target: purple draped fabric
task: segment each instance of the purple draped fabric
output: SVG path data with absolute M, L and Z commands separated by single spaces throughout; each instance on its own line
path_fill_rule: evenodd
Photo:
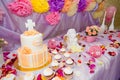
M 25 26 L 25 23 L 27 19 L 31 19 L 35 22 L 36 26 L 35 29 L 36 29 L 40 32 L 44 34 L 44 40 L 50 38 L 54 37 L 58 35 L 62 35 L 66 33 L 69 28 L 74 28 L 78 31 L 82 31 L 84 30 L 86 26 L 94 24 L 99 24 L 98 20 L 94 20 L 91 15 L 93 13 L 91 12 L 82 12 L 78 13 L 75 15 L 71 17 L 70 17 L 63 13 L 60 13 L 61 17 L 60 22 L 55 26 L 53 26 L 49 25 L 45 19 L 45 17 L 48 13 L 41 14 L 35 13 L 34 13 L 31 15 L 27 17 L 20 17 L 13 14 L 8 10 L 7 5 L 11 2 L 15 0 L 0 0 L 0 6 L 3 10 L 5 12 L 5 16 L 1 24 L 0 25 L 0 37 L 2 37 L 6 39 L 9 43 L 9 45 L 7 47 L 8 51 L 9 49 L 13 49 L 17 48 L 16 45 L 19 45 L 20 41 L 20 37 L 19 39 L 20 34 L 24 32 L 26 30 L 27 30 Z

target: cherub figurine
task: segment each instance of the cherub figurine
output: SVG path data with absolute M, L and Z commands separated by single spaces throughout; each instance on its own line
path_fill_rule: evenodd
M 78 44 L 78 41 L 80 37 L 81 36 L 77 33 L 76 33 L 75 29 L 69 29 L 67 33 L 64 37 L 64 40 L 66 44 L 68 50 L 72 51 L 73 52 L 81 52 L 82 51 L 82 47 Z

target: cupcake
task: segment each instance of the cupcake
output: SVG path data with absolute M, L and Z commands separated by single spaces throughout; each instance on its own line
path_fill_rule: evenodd
M 51 65 L 53 69 L 54 70 L 55 70 L 59 68 L 59 64 L 58 61 L 54 60 L 55 61 L 52 61 Z
M 52 51 L 52 54 L 56 55 L 57 53 L 58 55 L 58 51 L 56 49 Z
M 60 49 L 60 53 L 65 53 L 66 51 L 66 49 L 64 47 Z
M 66 79 L 69 80 L 73 77 L 73 69 L 70 67 L 66 67 L 63 69 L 64 73 Z
M 73 61 L 73 60 L 70 58 L 66 60 L 66 64 L 70 66 L 71 64 L 72 66 L 74 62 Z
M 15 80 L 15 75 L 13 74 L 7 74 L 6 76 L 1 79 L 2 80 Z
M 51 79 L 54 75 L 54 71 L 50 68 L 46 68 L 43 72 L 43 74 L 47 80 Z
M 21 80 L 34 80 L 35 77 L 33 73 L 26 73 L 23 77 L 23 79 Z
M 69 58 L 70 57 L 70 53 L 66 52 L 65 54 L 64 52 L 64 58 L 65 60 Z
M 56 76 L 51 80 L 63 80 L 57 76 Z
M 57 60 L 60 60 L 62 58 L 60 54 L 58 54 L 53 57 Z

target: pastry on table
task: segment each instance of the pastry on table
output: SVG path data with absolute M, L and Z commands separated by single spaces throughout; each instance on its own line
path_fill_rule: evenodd
M 57 70 L 59 68 L 59 64 L 57 60 L 53 60 L 55 61 L 52 61 L 51 65 L 53 70 Z
M 43 72 L 43 74 L 47 80 L 49 80 L 55 75 L 54 71 L 50 68 L 46 68 Z
M 67 67 L 63 68 L 63 69 L 66 80 L 70 80 L 73 76 L 73 69 L 70 67 Z
M 63 57 L 59 54 L 58 54 L 53 57 L 57 60 L 59 60 Z
M 6 76 L 1 79 L 2 80 L 15 80 L 15 75 L 13 74 L 7 74 Z
M 51 80 L 66 80 L 62 77 L 60 77 L 56 76 Z
M 60 49 L 60 53 L 65 53 L 66 52 L 66 48 L 63 47 Z
M 62 55 L 64 55 L 64 59 L 68 59 L 70 57 L 70 53 L 67 52 Z
M 33 73 L 31 72 L 29 72 L 24 75 L 22 80 L 34 80 L 35 77 Z
M 73 65 L 74 63 L 74 61 L 70 58 L 69 57 L 66 61 L 66 64 L 69 65 Z
M 58 51 L 55 49 L 56 50 L 52 50 L 52 54 L 54 54 L 54 55 L 58 54 Z

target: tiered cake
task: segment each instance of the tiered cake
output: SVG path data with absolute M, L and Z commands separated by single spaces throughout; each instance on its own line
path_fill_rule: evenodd
M 28 27 L 28 31 L 26 31 L 22 34 L 20 35 L 21 45 L 21 46 L 18 50 L 18 62 L 19 66 L 23 67 L 24 68 L 36 68 L 40 67 L 44 65 L 49 61 L 49 57 L 47 47 L 46 45 L 42 43 L 42 34 L 35 30 L 35 28 L 34 30 L 32 26 L 34 26 L 34 23 L 33 25 L 29 19 L 28 23 L 30 24 L 26 24 L 26 27 Z

